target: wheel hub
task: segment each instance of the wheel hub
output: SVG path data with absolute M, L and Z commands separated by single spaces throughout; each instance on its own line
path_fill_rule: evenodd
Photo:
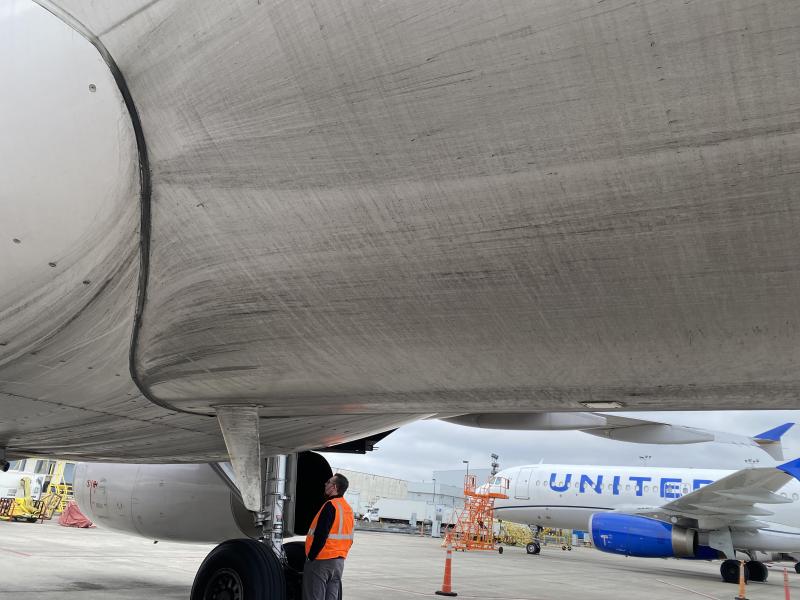
M 231 569 L 226 568 L 216 571 L 209 582 L 202 600 L 243 600 L 244 596 L 244 590 L 242 582 L 237 572 Z

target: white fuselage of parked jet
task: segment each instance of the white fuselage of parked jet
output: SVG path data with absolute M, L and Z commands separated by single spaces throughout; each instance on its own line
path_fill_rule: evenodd
M 594 514 L 614 511 L 632 514 L 648 512 L 735 472 L 709 469 L 537 464 L 507 469 L 498 474 L 497 478 L 507 478 L 510 486 L 504 492 L 509 498 L 496 500 L 496 518 L 535 526 L 588 530 L 590 517 Z M 756 506 L 771 514 L 758 516 L 761 529 L 737 532 L 734 521 L 726 523 L 715 516 L 700 522 L 701 529 L 713 529 L 732 526 L 734 547 L 771 552 L 792 552 L 800 550 L 800 481 L 792 480 L 777 492 L 780 496 L 794 502 Z M 499 486 L 493 486 L 494 491 L 500 491 Z

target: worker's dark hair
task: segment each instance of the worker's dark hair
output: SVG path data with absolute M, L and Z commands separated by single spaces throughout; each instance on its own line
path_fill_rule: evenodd
M 336 473 L 333 477 L 335 478 L 335 482 L 337 487 L 337 491 L 339 495 L 344 495 L 349 486 L 349 482 L 347 478 L 342 474 Z

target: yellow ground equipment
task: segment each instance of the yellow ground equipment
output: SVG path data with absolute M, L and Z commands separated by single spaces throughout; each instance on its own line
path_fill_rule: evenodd
M 498 540 L 502 544 L 514 546 L 524 546 L 535 540 L 533 533 L 528 526 L 508 521 L 502 521 L 500 525 L 500 530 Z
M 0 519 L 34 522 L 51 518 L 56 510 L 61 505 L 62 497 L 56 493 L 49 493 L 42 496 L 40 500 L 33 500 L 31 493 L 31 481 L 29 477 L 23 477 L 20 481 L 22 492 L 22 498 L 4 498 L 0 506 Z
M 15 498 L 3 497 L 5 498 L 0 498 L 0 520 L 9 520 L 12 511 L 14 507 L 15 502 Z
M 553 544 L 560 546 L 562 550 L 572 550 L 572 530 L 551 528 L 544 528 L 538 537 L 542 544 L 543 545 Z
M 55 513 L 62 513 L 71 498 L 73 498 L 73 485 L 64 481 L 64 473 L 67 462 L 58 460 L 52 470 L 49 482 L 47 486 L 47 493 L 42 498 L 44 501 L 46 497 L 55 495 L 59 497 L 59 502 L 55 509 Z
M 61 513 L 65 510 L 68 503 L 73 497 L 73 486 L 70 484 L 63 483 L 55 485 L 51 484 L 49 486 L 48 495 L 57 495 L 60 499 L 58 505 L 55 510 L 56 513 Z

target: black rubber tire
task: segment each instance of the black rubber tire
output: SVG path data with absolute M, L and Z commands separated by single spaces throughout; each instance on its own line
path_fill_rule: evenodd
M 286 586 L 283 570 L 272 550 L 262 543 L 251 539 L 236 539 L 225 541 L 214 548 L 206 557 L 197 572 L 190 595 L 190 600 L 217 600 L 217 598 L 230 597 L 240 600 L 286 600 Z
M 745 576 L 747 580 L 758 582 L 766 582 L 768 577 L 768 569 L 761 561 L 748 561 L 745 565 Z
M 535 542 L 531 542 L 526 545 L 526 551 L 528 554 L 537 555 L 541 552 L 541 545 Z
M 504 550 L 505 549 L 501 546 L 498 547 L 498 552 L 499 554 L 503 554 Z
M 306 560 L 305 545 L 305 541 L 288 542 L 283 544 L 283 549 L 287 559 L 288 567 L 284 572 L 286 584 L 286 591 L 287 600 L 301 600 L 302 596 L 302 576 Z
M 720 572 L 724 582 L 736 584 L 739 580 L 739 561 L 730 559 L 723 561 L 720 567 Z M 747 569 L 745 569 L 745 580 L 747 580 Z
M 800 574 L 800 562 L 796 563 L 795 564 L 795 572 L 799 574 Z

